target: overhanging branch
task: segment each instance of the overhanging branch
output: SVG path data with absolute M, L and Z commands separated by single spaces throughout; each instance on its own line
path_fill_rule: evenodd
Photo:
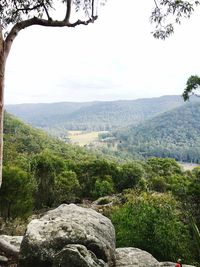
M 67 20 L 65 17 L 65 19 L 60 21 L 58 20 L 48 20 L 36 17 L 23 21 L 22 21 L 18 23 L 13 27 L 5 40 L 5 55 L 7 58 L 7 54 L 8 56 L 12 44 L 14 40 L 18 34 L 21 30 L 34 25 L 38 25 L 48 27 L 75 27 L 79 25 L 88 25 L 89 23 L 93 23 L 98 17 L 99 16 L 94 16 L 85 21 L 83 20 L 77 20 L 76 22 L 72 23 L 71 24 L 68 20 L 68 16 L 70 16 L 70 13 L 67 13 Z M 71 0 L 68 0 L 68 2 L 71 2 Z

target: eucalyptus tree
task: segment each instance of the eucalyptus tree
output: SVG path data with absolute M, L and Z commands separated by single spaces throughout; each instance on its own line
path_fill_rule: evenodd
M 97 11 L 100 4 L 102 4 L 101 0 L 39 0 L 1 0 L 0 3 L 0 187 L 2 180 L 2 169 L 3 147 L 3 123 L 4 101 L 4 87 L 5 67 L 8 56 L 12 45 L 19 32 L 24 29 L 34 25 L 38 25 L 46 27 L 75 27 L 81 25 L 87 25 L 94 22 L 98 17 Z M 60 20 L 54 19 L 52 15 L 58 7 L 58 4 L 63 4 L 62 8 L 65 9 L 65 13 L 64 17 Z M 78 19 L 74 21 L 74 16 L 75 12 L 72 11 L 76 11 Z M 72 24 L 72 18 L 74 22 Z
M 181 24 L 182 19 L 185 18 L 190 18 L 190 17 L 193 13 L 195 9 L 200 3 L 200 1 L 196 0 L 154 0 L 155 5 L 151 15 L 151 22 L 155 23 L 156 27 L 155 26 L 155 30 L 153 33 L 153 37 L 161 39 L 165 39 L 171 35 L 174 31 L 174 25 L 177 24 Z
M 193 95 L 200 97 L 200 77 L 196 75 L 193 75 L 189 77 L 186 84 L 186 88 L 184 90 L 183 94 L 183 98 L 185 101 L 189 100 L 190 96 Z
M 152 13 L 151 17 L 151 21 L 156 24 L 155 30 L 153 33 L 153 37 L 160 39 L 165 39 L 171 35 L 174 31 L 174 24 L 181 24 L 182 18 L 190 18 L 195 9 L 200 3 L 200 1 L 196 0 L 154 0 L 155 6 Z M 200 79 L 197 75 L 193 75 L 188 78 L 187 83 L 182 96 L 183 96 L 184 101 L 189 100 L 190 96 L 193 95 L 200 96 Z

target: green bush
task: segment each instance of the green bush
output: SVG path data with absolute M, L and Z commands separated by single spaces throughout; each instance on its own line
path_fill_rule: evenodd
M 181 257 L 191 263 L 191 259 L 193 255 L 193 249 L 190 238 L 189 231 L 186 225 L 183 224 L 180 212 L 178 208 L 178 202 L 169 194 L 147 193 L 141 193 L 133 191 L 127 195 L 127 202 L 123 205 L 113 209 L 111 215 L 111 219 L 116 229 L 117 246 L 121 247 L 126 246 L 138 247 L 147 251 L 160 260 L 176 261 L 177 257 Z
M 30 175 L 26 172 L 17 167 L 13 166 L 7 166 L 3 168 L 3 181 L 2 186 L 0 190 L 0 208 L 1 216 L 5 219 L 9 219 L 19 217 L 23 217 L 27 215 L 33 208 L 33 199 L 34 183 Z
M 78 197 L 80 191 L 80 187 L 79 182 L 76 175 L 77 174 L 72 171 L 65 171 L 63 172 L 55 178 L 54 200 L 54 205 L 58 205 L 62 203 L 66 203 L 75 202 Z
M 113 193 L 114 191 L 113 186 L 112 177 L 108 175 L 105 175 L 102 179 L 98 178 L 96 179 L 94 193 L 94 197 L 97 198 L 105 196 Z

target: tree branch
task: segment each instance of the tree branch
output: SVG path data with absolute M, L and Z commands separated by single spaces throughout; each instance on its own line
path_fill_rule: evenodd
M 20 8 L 17 7 L 17 5 L 16 1 L 14 1 L 15 9 L 16 7 L 16 12 L 14 13 L 17 13 L 21 11 L 23 12 L 32 11 L 39 8 L 40 7 L 41 7 L 45 4 L 39 4 L 32 7 Z
M 94 0 L 92 0 L 92 18 L 94 15 Z
M 154 0 L 154 1 L 156 8 L 159 8 L 156 0 Z
M 67 5 L 66 14 L 64 21 L 69 22 L 71 13 L 71 8 L 72 0 L 68 0 L 66 1 Z
M 67 20 L 70 15 L 70 11 L 68 10 L 67 14 L 67 19 L 61 20 L 63 21 L 53 20 L 48 20 L 36 17 L 23 21 L 19 22 L 20 23 L 15 24 L 8 35 L 5 40 L 5 56 L 7 57 L 9 53 L 11 46 L 14 40 L 18 34 L 21 30 L 34 25 L 38 25 L 48 27 L 75 27 L 79 25 L 88 25 L 89 23 L 93 23 L 98 17 L 99 16 L 94 16 L 85 21 L 81 20 L 77 20 L 76 22 L 72 23 L 71 23 Z M 68 3 L 72 1 L 70 0 L 68 0 Z
M 52 19 L 49 14 L 48 10 L 45 5 L 44 3 L 43 6 L 43 7 L 47 16 L 48 20 L 52 20 Z

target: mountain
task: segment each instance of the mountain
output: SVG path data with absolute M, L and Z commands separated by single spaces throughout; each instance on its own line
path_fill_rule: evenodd
M 187 103 L 187 104 L 168 112 L 164 113 L 146 121 L 137 126 L 132 126 L 114 133 L 115 136 L 119 142 L 118 149 L 123 152 L 143 158 L 155 156 L 158 157 L 171 157 L 177 159 L 175 160 L 190 162 L 200 162 L 200 103 Z
M 30 104 L 8 105 L 6 106 L 6 110 L 10 113 L 20 118 L 36 127 L 39 127 L 47 129 L 68 130 L 112 130 L 117 128 L 135 124 L 162 113 L 185 104 L 180 96 L 163 96 L 163 97 L 132 100 L 109 101 L 105 102 L 89 102 L 79 103 L 69 102 L 45 104 Z
M 18 165 L 19 161 L 24 161 L 28 160 L 31 156 L 41 152 L 46 149 L 59 156 L 66 160 L 72 160 L 76 162 L 90 158 L 94 158 L 97 157 L 85 149 L 69 144 L 67 144 L 57 138 L 54 138 L 50 136 L 45 132 L 43 130 L 37 129 L 25 124 L 25 123 L 11 115 L 6 112 L 4 118 L 4 164 L 13 164 L 14 162 Z

